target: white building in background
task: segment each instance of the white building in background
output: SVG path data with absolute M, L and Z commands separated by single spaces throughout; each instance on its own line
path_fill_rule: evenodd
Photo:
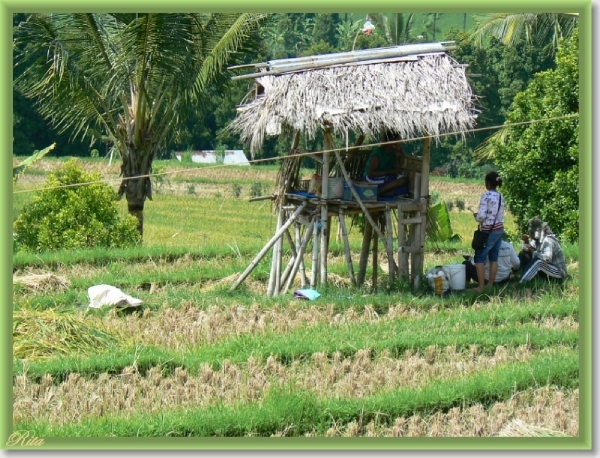
M 250 164 L 243 150 L 225 150 L 223 164 L 228 165 L 242 165 L 249 166 Z M 201 151 L 192 151 L 192 162 L 197 163 L 217 163 L 216 150 L 205 150 Z M 180 162 L 184 153 L 180 152 L 176 152 L 175 155 Z

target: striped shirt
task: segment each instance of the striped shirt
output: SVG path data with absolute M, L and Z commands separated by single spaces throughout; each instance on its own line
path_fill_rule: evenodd
M 493 190 L 489 190 L 483 194 L 480 200 L 478 212 L 475 218 L 481 225 L 481 231 L 488 232 L 499 230 L 504 228 L 503 224 L 504 220 L 504 200 L 499 192 Z
M 555 236 L 549 227 L 545 226 L 543 230 L 539 242 L 533 244 L 536 246 L 532 256 L 535 259 L 539 259 L 544 262 L 552 265 L 557 268 L 561 278 L 567 278 L 567 270 L 563 250 Z

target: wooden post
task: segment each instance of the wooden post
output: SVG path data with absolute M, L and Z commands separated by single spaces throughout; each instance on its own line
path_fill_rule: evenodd
M 372 236 L 373 236 L 373 228 L 369 221 L 370 220 L 366 220 L 365 225 L 362 244 L 357 281 L 358 286 L 361 286 L 364 282 L 366 274 L 366 270 L 370 248 Z
M 316 286 L 318 279 L 318 273 L 319 269 L 318 265 L 319 255 L 319 237 L 320 233 L 319 224 L 319 216 L 314 216 L 313 241 L 312 264 L 310 287 L 313 289 L 317 287 Z
M 420 198 L 423 198 L 429 196 L 429 175 L 430 161 L 431 139 L 432 138 L 428 137 L 423 140 L 423 154 L 422 159 L 421 182 L 421 187 Z
M 387 246 L 393 246 L 393 232 L 391 215 L 391 211 L 390 206 L 386 205 L 385 213 L 387 238 Z M 388 271 L 389 283 L 390 287 L 392 286 L 395 276 L 396 265 L 394 260 L 394 256 L 388 253 Z
M 314 226 L 314 222 L 311 222 L 308 227 L 304 237 L 301 242 L 290 274 L 286 282 L 285 287 L 283 291 L 286 292 L 288 291 L 293 282 L 297 272 L 300 266 L 303 266 L 303 257 L 307 246 L 312 234 Z M 306 280 L 305 276 L 301 287 L 304 287 Z
M 272 256 L 270 272 L 269 280 L 267 290 L 267 296 L 272 297 L 275 293 L 277 287 L 276 284 L 277 280 L 276 279 L 280 274 L 277 261 L 278 251 L 277 249 L 280 243 L 281 238 L 278 238 L 275 242 L 274 247 L 272 252 Z M 276 233 L 278 233 L 281 227 L 282 223 L 282 218 L 283 208 L 280 208 L 277 215 L 277 228 Z
M 404 213 L 401 207 L 400 202 L 398 205 L 398 278 L 401 282 L 408 274 L 408 254 L 403 248 L 406 244 L 406 226 L 404 223 Z
M 284 285 L 289 274 L 296 259 L 297 255 L 297 251 L 296 246 L 299 246 L 299 244 L 296 244 L 292 238 L 288 228 L 284 233 L 284 235 L 288 242 L 290 246 L 291 254 L 290 258 L 281 276 L 281 285 Z M 293 225 L 297 226 L 297 222 Z M 280 290 L 281 292 L 281 287 Z
M 378 272 L 378 244 L 379 238 L 376 232 L 373 234 L 372 263 L 372 284 L 373 288 L 372 289 L 375 294 L 377 292 Z
M 299 263 L 300 275 L 301 287 L 304 288 L 307 286 L 307 279 L 305 270 L 305 266 L 303 256 L 300 256 L 300 265 Z M 302 241 L 301 232 L 301 224 L 297 223 L 295 226 L 296 237 L 297 241 L 297 246 L 301 245 Z M 307 238 L 306 245 L 310 239 L 312 233 L 314 222 L 308 224 L 307 233 L 310 228 L 310 233 L 307 237 L 305 233 L 305 235 Z M 305 245 L 304 250 L 305 252 L 306 247 Z
M 328 218 L 328 198 L 330 162 L 330 155 L 327 150 L 332 148 L 330 141 L 331 136 L 330 131 L 330 126 L 325 126 L 325 152 L 323 153 L 322 176 L 322 192 L 320 205 L 321 207 L 321 225 L 320 256 L 320 279 L 319 283 L 323 285 L 327 284 L 327 259 L 329 235 Z
M 230 291 L 233 291 L 250 273 L 256 266 L 265 255 L 268 251 L 283 234 L 286 229 L 295 221 L 298 216 L 302 211 L 307 204 L 306 202 L 303 202 L 294 212 L 287 221 L 276 233 L 256 256 L 244 272 L 240 276 L 236 282 L 231 286 Z
M 429 198 L 429 176 L 431 149 L 431 138 L 428 137 L 423 140 L 422 168 L 421 173 L 421 192 L 420 194 L 421 206 L 420 210 L 421 214 L 421 220 L 419 237 L 415 241 L 415 245 L 420 247 L 420 251 L 418 255 L 416 270 L 413 274 L 413 284 L 416 290 L 419 286 L 423 273 L 425 246 L 425 242 L 427 227 L 427 217 Z
M 344 210 L 341 207 L 339 210 L 339 226 L 341 230 L 344 246 L 345 253 L 350 279 L 353 285 L 356 285 L 356 280 L 354 272 L 350 246 L 345 220 Z

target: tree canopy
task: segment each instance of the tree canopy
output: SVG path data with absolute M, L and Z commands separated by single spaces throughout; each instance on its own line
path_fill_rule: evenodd
M 527 219 L 537 215 L 549 223 L 554 231 L 570 241 L 578 240 L 579 232 L 579 64 L 578 32 L 576 29 L 568 41 L 562 40 L 557 52 L 556 69 L 537 73 L 525 91 L 517 94 L 507 116 L 507 124 L 524 123 L 508 127 L 505 142 L 495 141 L 496 159 L 499 171 L 504 180 L 503 190 L 509 209 L 516 219 L 521 229 L 525 230 Z

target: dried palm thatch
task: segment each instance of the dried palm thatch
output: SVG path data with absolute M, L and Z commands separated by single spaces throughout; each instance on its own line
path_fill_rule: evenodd
M 278 135 L 284 127 L 303 132 L 312 139 L 324 125 L 329 125 L 335 135 L 345 135 L 350 131 L 375 136 L 385 130 L 391 130 L 401 135 L 404 140 L 425 135 L 436 137 L 442 134 L 465 131 L 474 127 L 477 111 L 474 107 L 475 98 L 468 83 L 464 67 L 459 65 L 445 51 L 415 55 L 399 61 L 373 61 L 360 64 L 347 64 L 274 75 L 257 76 L 255 80 L 259 88 L 257 97 L 238 107 L 237 116 L 228 127 L 234 132 L 239 133 L 241 140 L 249 143 L 252 156 L 260 149 L 267 135 Z M 250 93 L 243 102 L 250 98 Z
M 547 428 L 532 425 L 518 419 L 514 419 L 504 427 L 498 434 L 499 437 L 567 437 L 567 434 Z
M 25 289 L 31 292 L 38 293 L 44 293 L 60 291 L 67 289 L 70 285 L 70 282 L 65 278 L 49 273 L 44 274 L 29 274 L 21 276 L 13 275 L 13 285 L 20 285 Z

